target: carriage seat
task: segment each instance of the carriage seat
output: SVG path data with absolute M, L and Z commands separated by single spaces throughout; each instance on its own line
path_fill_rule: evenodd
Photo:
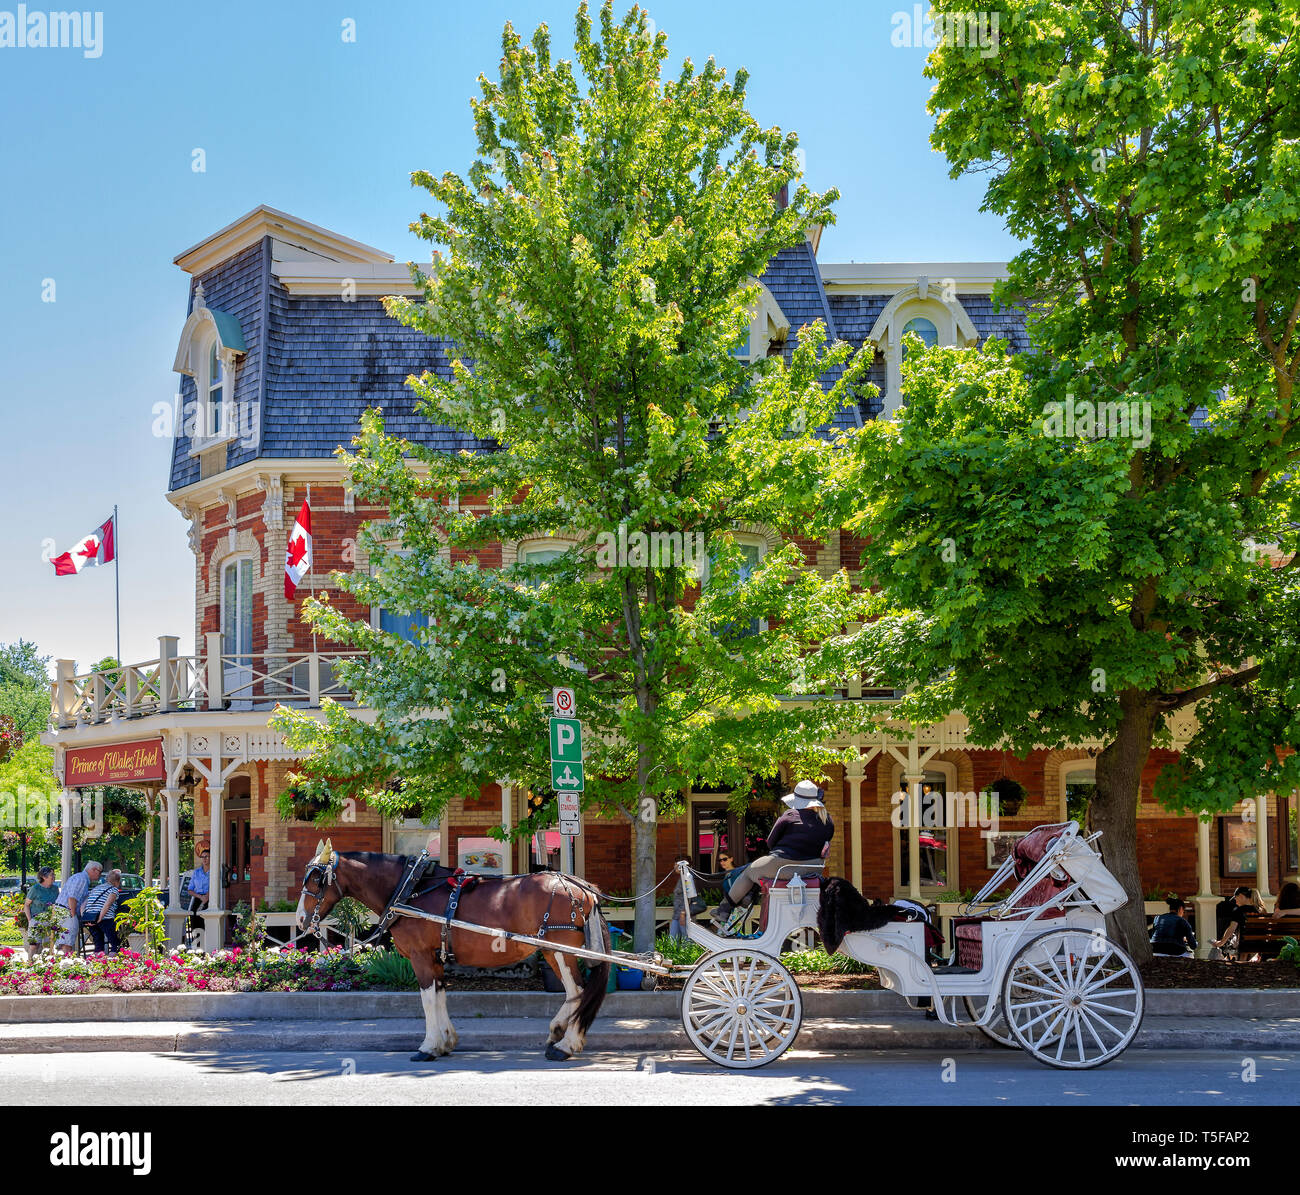
M 772 888 L 783 889 L 788 888 L 791 877 L 784 877 L 776 881 L 766 878 L 759 878 L 758 883 L 762 891 L 762 900 L 759 923 L 759 933 L 765 931 L 768 923 L 769 900 L 767 894 Z M 801 877 L 805 887 L 820 890 L 821 873 L 811 873 Z

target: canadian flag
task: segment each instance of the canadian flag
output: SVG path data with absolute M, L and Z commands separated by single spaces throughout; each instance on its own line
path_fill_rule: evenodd
M 292 600 L 302 579 L 310 570 L 312 563 L 312 539 L 309 502 L 305 499 L 288 538 L 285 569 L 284 592 L 286 599 Z
M 72 549 L 52 559 L 56 575 L 75 575 L 87 566 L 96 566 L 115 561 L 115 533 L 114 518 L 110 517 L 108 521 L 89 534 Z

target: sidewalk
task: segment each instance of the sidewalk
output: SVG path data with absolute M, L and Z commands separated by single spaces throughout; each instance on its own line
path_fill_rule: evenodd
M 413 1051 L 425 1033 L 417 996 L 406 993 L 269 993 L 243 996 L 183 994 L 138 997 L 3 998 L 0 1002 L 0 1054 L 79 1051 L 209 1052 L 298 1051 Z M 1144 1023 L 1132 1049 L 1300 1051 L 1300 992 L 1151 991 Z M 1001 1049 L 974 1029 L 945 1026 L 928 1020 L 888 992 L 805 992 L 805 1017 L 796 1048 L 832 1051 L 895 1049 L 954 1051 Z M 450 993 L 447 1001 L 459 1035 L 459 1051 L 541 1052 L 559 997 L 544 993 Z M 690 1050 L 677 1015 L 677 992 L 611 994 L 588 1035 L 588 1051 Z

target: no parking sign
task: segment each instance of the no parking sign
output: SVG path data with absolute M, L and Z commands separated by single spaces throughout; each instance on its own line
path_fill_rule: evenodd
M 576 703 L 574 691 L 569 688 L 562 688 L 558 687 L 553 689 L 553 711 L 556 716 L 568 717 L 573 715 L 576 709 Z

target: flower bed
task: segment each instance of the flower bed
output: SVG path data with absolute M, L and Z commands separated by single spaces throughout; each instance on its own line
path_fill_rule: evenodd
M 292 948 L 249 951 L 238 947 L 209 955 L 179 950 L 153 958 L 128 949 L 110 957 L 99 954 L 84 958 L 71 957 L 52 960 L 44 956 L 29 964 L 14 949 L 0 947 L 0 995 L 80 994 L 125 992 L 348 991 L 386 986 L 372 977 L 368 955 L 379 952 L 361 951 L 352 955 L 339 947 L 318 954 Z

